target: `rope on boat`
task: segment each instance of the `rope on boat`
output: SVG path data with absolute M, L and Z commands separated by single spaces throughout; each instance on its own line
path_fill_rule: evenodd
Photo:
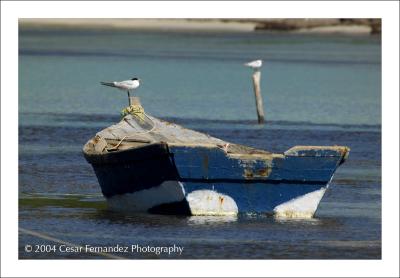
M 143 107 L 139 104 L 133 104 L 121 110 L 121 115 L 123 118 L 128 115 L 132 115 L 132 116 L 137 118 L 141 121 L 139 122 L 143 122 L 145 121 L 145 117 L 147 117 L 147 119 L 151 121 L 152 128 L 150 130 L 142 132 L 138 132 L 135 134 L 143 134 L 148 133 L 154 130 L 155 128 L 155 124 L 153 120 L 146 114 Z
M 130 115 L 134 116 L 138 118 L 143 122 L 145 119 L 145 115 L 144 110 L 142 106 L 137 104 L 133 104 L 121 110 L 121 116 L 124 117 L 128 115 Z
M 19 228 L 19 231 L 26 234 L 49 241 L 51 241 L 60 244 L 66 245 L 70 247 L 79 248 L 86 248 L 83 246 L 79 245 L 65 241 L 55 238 L 45 234 L 26 229 L 23 228 Z M 114 255 L 102 252 L 90 251 L 89 253 L 98 255 L 113 259 L 126 259 L 123 257 Z
M 146 134 L 151 132 L 156 128 L 156 124 L 154 122 L 145 112 L 142 106 L 140 105 L 131 105 L 121 110 L 121 115 L 124 117 L 128 115 L 132 115 L 133 117 L 137 117 L 142 122 L 144 122 L 146 116 L 151 122 L 152 128 L 149 130 L 144 131 L 140 132 L 136 132 L 135 134 L 131 135 L 127 135 L 122 138 L 118 143 L 118 144 L 111 148 L 106 148 L 107 151 L 115 150 L 118 149 L 122 142 L 126 139 L 130 137 L 135 136 L 139 134 Z

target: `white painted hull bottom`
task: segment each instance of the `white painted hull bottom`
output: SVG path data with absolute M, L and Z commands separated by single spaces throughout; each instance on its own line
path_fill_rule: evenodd
M 262 208 L 263 204 L 258 201 L 258 207 L 255 211 L 247 210 L 242 211 L 239 208 L 244 206 L 239 202 L 243 202 L 243 198 L 236 198 L 230 194 L 225 194 L 220 192 L 212 186 L 212 189 L 202 189 L 185 192 L 185 184 L 177 181 L 165 181 L 160 186 L 138 191 L 133 193 L 122 194 L 107 198 L 109 208 L 116 211 L 135 212 L 146 212 L 158 206 L 174 203 L 183 203 L 187 204 L 190 215 L 215 216 L 234 216 L 240 213 L 270 213 L 279 218 L 311 218 L 313 217 L 322 198 L 328 186 L 327 185 L 320 188 L 288 200 L 283 201 L 277 205 L 265 204 L 265 209 Z M 253 185 L 244 185 L 248 187 Z
M 313 217 L 322 198 L 327 188 L 325 187 L 320 189 L 306 194 L 293 199 L 275 207 L 273 211 L 275 217 L 280 218 L 311 218 Z

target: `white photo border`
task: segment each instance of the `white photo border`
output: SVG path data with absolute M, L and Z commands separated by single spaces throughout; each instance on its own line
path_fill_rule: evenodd
M 311 276 L 393 276 L 398 275 L 399 267 L 399 2 L 361 1 L 296 1 L 286 2 L 240 1 L 169 2 L 165 1 L 153 2 L 111 2 L 100 1 L 72 2 L 32 1 L 23 2 L 1 1 L 1 8 L 1 245 L 1 276 L 55 277 L 60 275 L 65 276 L 94 276 L 99 277 L 110 276 L 246 276 Z M 128 260 L 124 261 L 100 260 L 18 260 L 18 93 L 18 18 L 25 18 L 347 18 L 382 18 L 382 148 L 382 260 L 193 260 Z

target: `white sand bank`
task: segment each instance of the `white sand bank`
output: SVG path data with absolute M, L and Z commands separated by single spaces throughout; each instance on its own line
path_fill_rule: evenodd
M 242 31 L 249 32 L 254 30 L 256 23 L 242 22 L 225 22 L 218 20 L 211 20 L 161 19 L 20 19 L 21 26 L 32 26 L 41 27 L 39 26 L 50 27 L 55 26 L 59 27 L 82 28 L 104 28 L 108 29 L 111 28 L 139 30 L 172 30 L 183 31 L 187 30 L 194 31 Z

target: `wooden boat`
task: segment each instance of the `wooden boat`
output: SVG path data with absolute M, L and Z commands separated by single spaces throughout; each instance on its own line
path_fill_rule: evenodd
M 270 152 L 232 143 L 161 120 L 145 114 L 137 98 L 120 122 L 99 132 L 85 144 L 83 150 L 85 158 L 93 167 L 104 195 L 111 209 L 129 211 L 142 211 L 165 214 L 210 215 L 235 215 L 239 213 L 266 213 L 281 217 L 309 218 L 313 216 L 336 170 L 348 158 L 349 148 L 342 146 L 296 146 L 281 154 Z

